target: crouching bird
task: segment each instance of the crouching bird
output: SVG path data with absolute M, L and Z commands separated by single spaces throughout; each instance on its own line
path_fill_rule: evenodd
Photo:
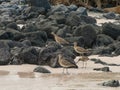
M 63 67 L 63 75 L 64 73 L 64 69 L 66 69 L 66 73 L 69 74 L 68 72 L 68 68 L 78 68 L 78 66 L 73 62 L 68 61 L 67 58 L 66 58 L 61 54 L 58 55 L 59 59 L 58 57 L 58 63 L 61 64 L 59 65 Z

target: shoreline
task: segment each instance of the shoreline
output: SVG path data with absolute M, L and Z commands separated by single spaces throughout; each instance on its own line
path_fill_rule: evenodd
M 88 61 L 88 65 L 86 69 L 81 68 L 82 62 L 80 62 L 78 63 L 79 67 L 78 69 L 69 69 L 69 73 L 71 74 L 65 75 L 67 74 L 62 74 L 62 68 L 52 68 L 48 66 L 41 66 L 44 67 L 52 72 L 51 74 L 45 74 L 33 72 L 34 68 L 38 67 L 38 65 L 22 64 L 24 65 L 12 65 L 0 66 L 0 74 L 0 80 L 3 82 L 0 82 L 0 86 L 1 90 L 97 90 L 108 90 L 106 89 L 113 90 L 119 90 L 120 88 L 120 87 L 116 88 L 106 87 L 102 87 L 104 86 L 98 85 L 105 81 L 107 81 L 112 79 L 119 80 L 120 82 L 120 71 L 116 71 L 116 69 L 119 70 L 120 68 L 119 66 L 115 67 L 116 66 L 109 66 L 112 71 L 114 71 L 115 72 L 111 72 L 93 71 L 93 67 L 103 67 L 103 65 L 98 64 L 94 64 L 94 62 L 90 61 Z M 115 62 L 112 60 L 116 60 L 119 61 L 114 63 L 118 63 L 120 62 L 119 60 L 120 56 L 116 56 L 118 57 L 98 57 L 99 58 L 103 58 L 100 60 L 106 61 L 110 63 Z M 94 58 L 98 56 L 91 56 L 88 58 Z M 108 59 L 112 58 L 111 59 L 111 60 Z M 1 73 L 5 73 L 3 74 L 1 74 Z M 12 80 L 12 84 L 11 82 Z

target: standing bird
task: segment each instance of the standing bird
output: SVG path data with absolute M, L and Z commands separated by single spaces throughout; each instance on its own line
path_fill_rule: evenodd
M 58 57 L 58 63 L 61 64 L 59 65 L 63 67 L 63 72 L 64 74 L 64 69 L 66 69 L 66 73 L 68 74 L 68 68 L 78 68 L 78 66 L 76 64 L 69 61 L 61 54 L 58 55 L 59 59 Z
M 83 68 L 86 68 L 87 66 L 87 61 L 90 59 L 86 56 L 82 56 L 82 58 L 78 58 L 80 59 L 75 63 L 79 63 L 77 62 L 82 61 L 83 63 Z
M 74 42 L 74 50 L 78 53 L 82 55 L 85 53 L 89 53 L 87 52 L 89 51 L 81 47 L 77 46 L 77 42 Z
M 54 32 L 50 33 L 54 36 L 55 41 L 61 45 L 69 44 L 69 42 L 55 34 Z

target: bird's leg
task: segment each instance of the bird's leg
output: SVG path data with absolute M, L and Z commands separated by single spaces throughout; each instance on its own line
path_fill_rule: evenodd
M 66 69 L 66 73 L 69 74 L 68 69 L 67 67 Z
M 63 67 L 63 72 L 62 72 L 64 75 L 64 69 Z
M 87 68 L 87 62 L 85 62 L 85 68 Z
M 83 69 L 84 67 L 84 61 L 82 67 Z

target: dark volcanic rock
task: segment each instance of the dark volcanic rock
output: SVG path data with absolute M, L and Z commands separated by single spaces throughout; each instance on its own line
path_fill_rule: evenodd
M 75 35 L 73 36 L 83 36 L 84 40 L 84 42 L 85 46 L 90 47 L 92 47 L 93 42 L 96 38 L 96 33 L 95 29 L 93 25 L 91 25 L 87 24 L 89 25 L 84 25 L 80 26 L 75 29 L 73 34 Z M 89 42 L 88 43 L 88 41 L 89 41 Z
M 94 49 L 93 48 L 92 54 L 95 55 L 99 55 L 97 54 L 101 55 L 106 56 L 111 56 L 111 55 L 114 50 L 114 49 L 108 46 L 107 47 L 101 46 L 102 47 L 98 47 Z
M 4 48 L 0 48 L 0 65 L 7 65 L 9 63 L 11 56 L 9 49 Z
M 96 19 L 90 16 L 85 15 L 81 15 L 80 18 L 82 23 L 83 22 L 87 24 L 95 24 L 97 22 Z
M 115 19 L 116 17 L 115 13 L 111 12 L 108 13 L 104 14 L 103 13 L 103 17 L 107 18 L 108 19 Z
M 18 42 L 10 40 L 0 40 L 0 48 L 8 48 L 9 49 L 15 47 L 23 47 L 24 45 L 20 42 Z
M 43 7 L 39 7 L 31 6 L 33 7 L 28 7 L 23 10 L 22 12 L 21 19 L 25 19 L 24 20 L 38 17 L 40 13 L 41 14 L 45 14 L 45 9 Z
M 17 30 L 18 28 L 17 24 L 14 22 L 10 23 L 6 26 L 9 28 L 11 28 Z
M 30 5 L 33 6 L 39 7 L 43 7 L 47 10 L 51 8 L 50 4 L 49 4 L 48 0 L 27 0 Z
M 42 31 L 46 32 L 49 39 L 50 37 L 51 39 L 52 34 L 51 36 L 51 32 L 55 32 L 58 31 L 59 27 L 55 24 L 57 23 L 54 23 L 49 20 L 45 20 L 43 21 L 42 21 L 38 23 L 36 23 L 37 28 L 41 30 Z
M 64 24 L 66 20 L 65 13 L 61 12 L 55 12 L 54 14 L 49 16 L 48 18 L 53 20 L 57 20 L 55 21 L 59 24 Z
M 48 15 L 47 13 L 48 16 L 51 15 L 56 12 L 65 12 L 65 13 L 69 11 L 69 9 L 67 8 L 68 7 L 62 4 L 58 4 L 60 5 L 57 5 L 53 7 L 49 10 Z
M 20 58 L 19 54 L 20 54 L 23 48 L 17 47 L 15 47 L 11 49 L 10 53 L 12 54 L 11 59 L 9 64 L 14 65 L 20 65 L 24 63 L 25 62 L 21 59 Z
M 79 17 L 76 15 L 68 15 L 66 19 L 66 24 L 70 26 L 76 26 L 80 25 L 81 21 L 80 17 Z
M 111 23 L 105 23 L 102 25 L 103 29 L 103 33 L 107 35 L 108 35 L 114 39 L 118 39 L 117 38 L 120 34 L 120 25 L 116 25 Z
M 120 41 L 120 36 L 118 36 L 117 41 Z
M 110 37 L 109 36 L 102 34 L 101 34 L 97 35 L 97 36 L 95 44 L 97 46 L 106 46 L 113 43 L 115 41 Z
M 82 15 L 89 15 L 87 13 L 87 9 L 84 7 L 79 7 L 76 11 L 80 13 Z
M 44 46 L 46 41 L 47 41 L 47 36 L 46 32 L 42 31 L 35 31 L 37 32 L 33 32 L 25 33 L 25 39 L 30 40 L 30 41 L 33 47 L 34 46 Z
M 24 35 L 18 31 L 16 30 L 7 28 L 6 30 L 0 30 L 0 39 L 4 39 L 15 40 L 19 40 L 24 37 Z
M 12 57 L 9 63 L 11 65 L 20 65 L 24 63 L 24 61 L 19 58 L 19 55 L 15 54 L 17 55 L 12 56 Z
M 69 6 L 68 7 L 69 11 L 76 11 L 78 7 L 76 5 L 72 4 Z
M 23 33 L 27 32 L 31 32 L 38 31 L 38 30 L 37 26 L 33 23 L 30 22 L 25 25 L 27 26 L 24 26 L 23 30 L 22 28 L 22 32 L 25 32 Z
M 70 29 L 66 24 L 64 27 L 59 29 L 56 33 L 57 35 L 61 37 L 65 37 L 69 36 L 70 35 L 67 35 L 71 33 Z
M 91 61 L 93 61 L 97 64 L 107 65 L 107 63 L 102 61 L 99 59 L 91 59 Z
M 93 70 L 106 72 L 111 72 L 109 68 L 110 67 L 104 67 L 102 68 L 94 68 Z
M 67 41 L 73 44 L 75 42 L 77 42 L 79 46 L 84 47 L 85 45 L 84 37 L 82 36 L 79 36 L 75 37 L 71 37 L 65 38 Z
M 50 71 L 43 67 L 38 67 L 33 70 L 34 72 L 45 73 L 52 73 Z
M 61 53 L 65 56 L 68 57 L 72 58 L 70 59 L 75 59 L 76 55 L 75 56 L 74 48 L 70 46 L 65 46 L 67 47 L 63 47 L 60 51 L 59 49 L 60 53 Z M 73 61 L 74 61 L 75 60 L 73 60 Z
M 102 86 L 115 87 L 119 87 L 120 85 L 118 80 L 109 80 L 111 81 L 104 82 L 103 81 Z
M 23 62 L 24 60 L 24 63 L 31 64 L 37 64 L 38 62 L 38 54 L 37 50 L 33 47 L 29 47 L 27 48 L 23 48 L 19 54 L 19 60 L 20 58 Z
M 41 65 L 45 65 L 46 64 L 52 66 L 54 65 L 50 65 L 56 63 L 55 61 L 53 62 L 49 60 L 52 60 L 55 56 L 56 58 L 56 53 L 57 55 L 56 51 L 59 49 L 61 49 L 61 47 L 58 43 L 54 42 L 51 42 L 47 44 L 46 47 L 42 48 L 39 53 L 38 64 Z
M 110 47 L 110 48 L 114 50 L 114 52 L 116 55 L 120 55 L 120 42 L 116 42 L 108 46 Z
M 13 40 L 18 41 L 23 38 L 24 38 L 24 34 L 17 30 L 12 29 L 8 28 L 6 30 L 7 35 L 8 33 L 9 38 L 7 38 Z

